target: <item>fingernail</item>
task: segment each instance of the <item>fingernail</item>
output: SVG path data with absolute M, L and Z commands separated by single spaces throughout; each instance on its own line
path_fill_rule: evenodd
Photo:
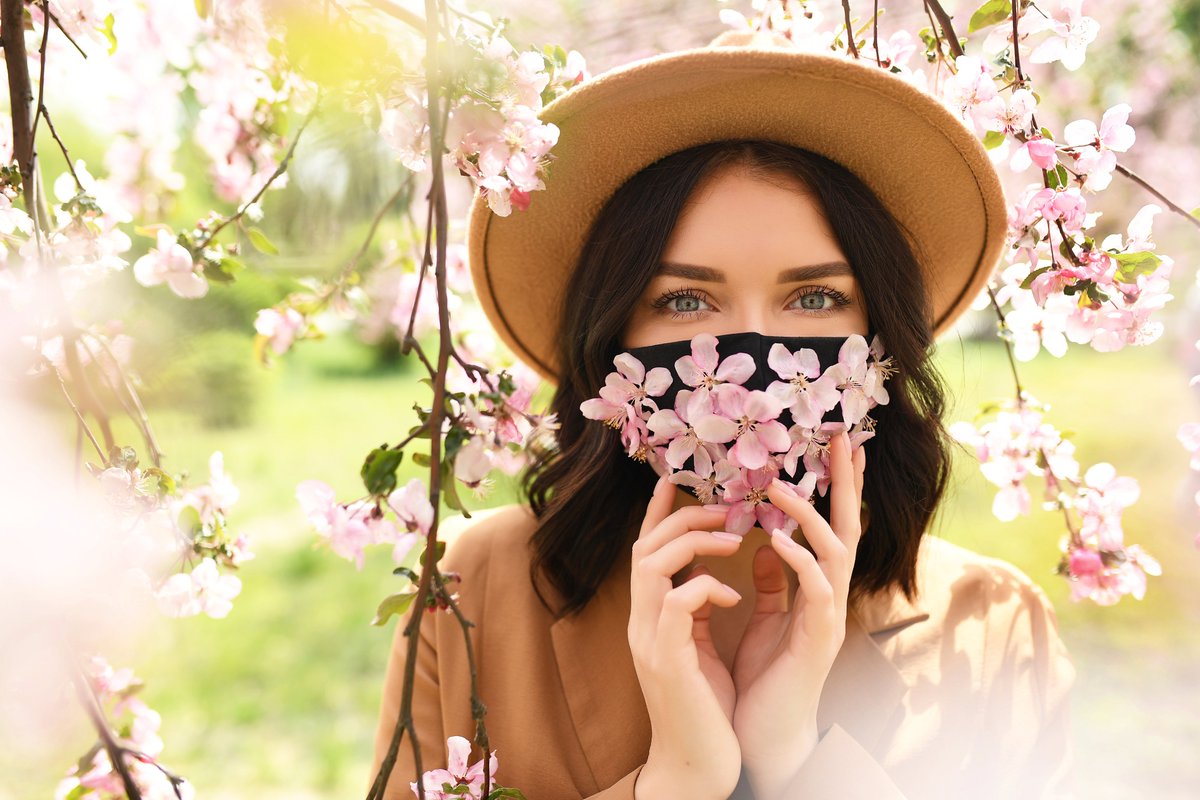
M 772 480 L 773 485 L 792 496 L 797 496 L 795 491 L 787 484 L 779 478 L 777 477 Z
M 728 585 L 722 584 L 722 588 L 729 594 L 739 600 L 742 598 L 742 595 Z
M 712 536 L 729 541 L 739 542 L 743 541 L 743 537 L 733 533 L 722 531 L 711 531 Z
M 782 529 L 775 528 L 771 530 L 771 535 L 787 546 L 794 547 L 800 547 L 799 543 L 792 539 L 790 535 L 784 533 Z

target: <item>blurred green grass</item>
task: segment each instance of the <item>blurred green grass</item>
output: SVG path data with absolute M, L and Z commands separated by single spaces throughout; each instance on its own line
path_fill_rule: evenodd
M 143 698 L 162 714 L 163 764 L 190 779 L 204 798 L 345 798 L 365 795 L 384 670 L 393 629 L 369 626 L 376 604 L 397 585 L 387 547 L 369 552 L 362 572 L 321 546 L 295 504 L 295 484 L 310 477 L 329 482 L 343 501 L 360 495 L 359 466 L 369 448 L 401 438 L 415 421 L 412 404 L 429 402 L 427 390 L 404 365 L 379 366 L 372 350 L 348 336 L 333 336 L 320 343 L 305 343 L 262 377 L 252 420 L 245 427 L 204 428 L 195 412 L 151 408 L 152 419 L 170 471 L 188 470 L 194 483 L 207 481 L 209 454 L 219 449 L 241 495 L 231 514 L 235 528 L 249 534 L 257 556 L 239 571 L 244 586 L 228 619 L 156 620 L 133 652 L 106 654 L 116 666 L 131 666 L 148 683 Z M 1174 437 L 1180 423 L 1200 416 L 1186 389 L 1186 379 L 1163 344 L 1107 355 L 1077 347 L 1063 361 L 1045 356 L 1020 367 L 1023 383 L 1038 399 L 1052 404 L 1048 422 L 1073 432 L 1081 466 L 1108 460 L 1142 484 L 1142 499 L 1125 514 L 1127 541 L 1140 543 L 1163 563 L 1164 576 L 1151 579 L 1146 597 L 1105 608 L 1070 601 L 1067 584 L 1050 572 L 1057 559 L 1062 517 L 1035 509 L 1032 516 L 1004 524 L 990 515 L 993 492 L 970 455 L 958 454 L 952 486 L 934 532 L 966 547 L 1013 562 L 1048 590 L 1079 673 L 1074 699 L 1079 789 L 1090 797 L 1191 797 L 1200 775 L 1185 745 L 1200 739 L 1192 679 L 1200 650 L 1200 555 L 1190 542 L 1200 521 L 1180 516 L 1178 493 L 1187 472 L 1187 456 Z M 954 401 L 947 420 L 971 419 L 981 402 L 1013 396 L 1012 378 L 1000 343 L 950 339 L 940 344 L 938 361 Z M 7 798 L 51 797 L 58 776 L 93 740 L 81 719 L 78 736 L 56 752 L 18 760 L 0 753 L 0 771 L 24 789 Z M 502 479 L 488 501 L 468 500 L 472 507 L 512 502 L 516 496 L 511 481 Z M 135 431 L 128 425 L 117 433 L 133 443 Z

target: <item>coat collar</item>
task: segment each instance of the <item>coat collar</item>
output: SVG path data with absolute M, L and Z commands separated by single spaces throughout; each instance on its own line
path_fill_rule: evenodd
M 643 762 L 650 745 L 650 723 L 626 638 L 630 601 L 629 582 L 629 554 L 622 557 L 595 597 L 579 615 L 558 618 L 550 628 L 555 657 L 570 714 L 591 774 L 572 776 L 587 795 L 612 785 Z M 930 617 L 920 598 L 913 603 L 897 592 L 870 596 L 848 612 L 845 639 L 828 675 L 818 709 L 818 730 L 823 731 L 836 722 L 868 750 L 872 750 L 894 714 L 899 712 L 907 685 L 899 669 L 886 657 L 875 636 Z M 869 687 L 869 702 L 864 702 L 864 687 Z

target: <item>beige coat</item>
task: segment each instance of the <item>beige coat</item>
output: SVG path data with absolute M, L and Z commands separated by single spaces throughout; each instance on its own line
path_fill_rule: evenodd
M 1041 589 L 1016 567 L 926 535 L 919 562 L 920 598 L 912 605 L 900 593 L 874 597 L 848 613 L 845 639 L 825 684 L 818 710 L 819 743 L 787 795 L 806 800 L 897 800 L 1071 797 L 1070 693 L 1076 670 L 1058 634 L 1055 612 Z M 474 515 L 465 525 L 442 525 L 448 547 L 440 569 L 462 574 L 458 600 L 465 616 L 476 624 L 470 631 L 490 745 L 498 759 L 496 782 L 521 789 L 529 800 L 634 800 L 634 784 L 650 748 L 650 725 L 627 639 L 630 557 L 627 553 L 581 616 L 555 621 L 538 601 L 528 581 L 528 542 L 535 520 L 526 505 L 512 505 Z M 442 611 L 423 620 L 413 706 L 424 770 L 446 766 L 446 739 L 454 734 L 473 740 L 469 674 L 461 626 L 451 614 Z M 406 640 L 397 624 L 385 682 L 371 778 L 377 772 L 398 716 Z M 414 798 L 408 782 L 416 779 L 410 742 L 405 738 L 385 797 Z M 538 584 L 552 605 L 560 598 L 545 580 Z M 470 763 L 482 756 L 476 745 Z

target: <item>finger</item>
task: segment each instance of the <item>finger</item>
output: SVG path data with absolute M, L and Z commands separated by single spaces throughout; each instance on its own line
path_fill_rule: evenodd
M 826 521 L 810 502 L 792 493 L 776 478 L 767 486 L 768 499 L 799 524 L 805 538 L 821 561 L 837 574 L 848 573 L 849 557 L 848 549 Z
M 805 628 L 802 632 L 811 637 L 820 637 L 830 635 L 834 629 L 837 614 L 844 614 L 844 598 L 835 590 L 817 562 L 817 558 L 807 549 L 777 529 L 771 536 L 773 546 L 780 557 L 797 572 L 799 587 L 796 600 L 797 606 L 803 605 L 803 614 L 793 612 L 793 625 Z M 793 627 L 793 633 L 800 633 Z
M 789 585 L 783 562 L 775 550 L 768 546 L 763 546 L 756 551 L 753 562 L 753 580 L 756 592 L 754 615 L 763 615 L 787 612 Z
M 671 513 L 675 492 L 675 487 L 665 476 L 660 478 L 656 484 L 647 507 L 639 533 L 639 539 L 659 524 Z
M 831 528 L 848 549 L 857 537 L 860 524 L 861 503 L 856 498 L 855 470 L 851 458 L 848 432 L 842 432 L 835 437 L 831 444 Z
M 668 542 L 693 529 L 710 530 L 716 529 L 725 522 L 726 511 L 707 510 L 699 506 L 689 505 L 671 512 L 653 527 L 642 531 L 633 547 L 635 560 L 653 554 Z
M 655 578 L 660 576 L 671 577 L 688 565 L 697 554 L 714 555 L 727 555 L 737 552 L 743 537 L 721 531 L 715 532 L 704 530 L 688 532 L 662 546 L 659 550 L 652 554 L 641 558 L 636 567 L 640 572 L 639 579 Z
M 712 638 L 710 624 L 712 612 L 712 601 L 706 600 L 702 606 L 693 614 L 693 629 L 692 636 L 698 648 L 706 652 L 716 655 L 715 643 Z M 688 576 L 687 582 L 701 575 L 712 575 L 706 566 L 697 565 Z
M 740 595 L 710 574 L 700 574 L 668 592 L 663 601 L 655 643 L 658 657 L 672 659 L 692 642 L 694 619 L 693 615 L 709 602 L 724 607 L 735 606 L 740 600 Z

